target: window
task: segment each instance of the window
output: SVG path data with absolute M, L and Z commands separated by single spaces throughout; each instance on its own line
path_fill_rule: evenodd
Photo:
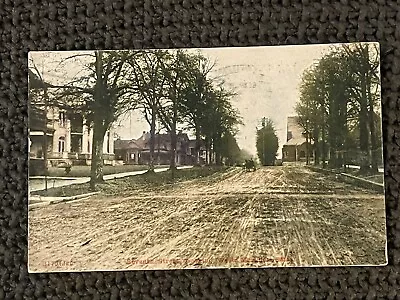
M 59 123 L 60 127 L 65 127 L 66 123 L 66 116 L 65 112 L 61 112 L 63 111 L 59 112 Z
M 76 114 L 71 114 L 69 118 L 70 122 L 71 130 L 71 132 L 76 133 L 80 133 L 80 135 L 83 131 L 83 119 L 82 115 Z
M 82 136 L 78 135 L 71 135 L 71 152 L 79 153 L 81 152 Z
M 58 152 L 62 153 L 63 152 L 65 151 L 65 137 L 60 137 L 58 143 Z
M 287 134 L 287 141 L 288 141 L 293 138 L 292 131 L 288 131 Z

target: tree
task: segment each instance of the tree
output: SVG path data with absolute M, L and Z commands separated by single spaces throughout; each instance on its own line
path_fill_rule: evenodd
M 136 52 L 135 57 L 126 59 L 131 68 L 128 79 L 133 85 L 137 102 L 137 107 L 141 109 L 150 127 L 150 171 L 154 167 L 154 137 L 157 120 L 170 135 L 171 145 L 170 167 L 173 178 L 176 167 L 177 126 L 193 130 L 196 136 L 196 162 L 199 163 L 199 152 L 202 137 L 209 142 L 209 155 L 213 154 L 215 162 L 222 165 L 222 137 L 228 138 L 230 134 L 234 135 L 236 130 L 235 126 L 240 123 L 239 113 L 231 105 L 230 100 L 235 94 L 227 90 L 221 85 L 214 87 L 213 81 L 209 76 L 214 64 L 200 53 L 191 53 L 185 50 L 169 51 L 164 50 L 154 51 L 141 50 Z
M 221 156 L 225 163 L 225 165 L 231 165 L 229 166 L 235 165 L 241 163 L 242 159 L 242 152 L 238 145 L 237 141 L 235 137 L 232 133 L 228 131 L 222 136 L 221 141 Z
M 45 185 L 45 189 L 47 192 L 48 184 L 47 180 L 48 170 L 48 144 L 47 137 L 48 127 L 47 108 L 49 104 L 49 95 L 48 90 L 51 85 L 44 81 L 43 75 L 38 69 L 34 62 L 30 58 L 29 62 L 30 64 L 30 68 L 28 72 L 29 84 L 29 105 L 30 111 L 29 115 L 30 119 L 29 122 L 31 126 L 35 118 L 36 123 L 43 123 L 37 126 L 43 129 L 43 143 L 42 147 L 44 171 L 45 180 L 44 181 Z M 43 120 L 39 120 L 42 116 Z M 39 173 L 41 172 L 37 170 Z
M 299 117 L 299 124 L 305 131 L 308 135 L 307 136 L 314 145 L 314 164 L 318 165 L 321 154 L 322 153 L 322 159 L 325 163 L 325 151 L 322 151 L 321 146 L 322 144 L 321 139 L 321 133 L 326 129 L 323 120 L 326 113 L 323 104 L 325 96 L 321 92 L 318 79 L 320 78 L 316 73 L 315 66 L 309 70 L 305 71 L 302 78 L 302 83 L 300 87 L 300 100 L 296 105 L 295 110 Z
M 175 52 L 169 52 L 157 57 L 161 67 L 161 72 L 165 78 L 166 92 L 166 97 L 161 100 L 158 111 L 158 115 L 161 122 L 170 135 L 171 139 L 171 148 L 170 167 L 172 178 L 175 176 L 176 164 L 177 130 L 177 126 L 182 117 L 180 113 L 179 107 L 184 95 L 185 88 L 188 83 L 188 70 L 191 69 L 187 67 L 188 63 L 187 55 L 183 50 L 178 50 Z
M 105 134 L 118 117 L 130 110 L 135 108 L 136 104 L 132 100 L 132 95 L 136 90 L 126 78 L 130 71 L 127 67 L 127 59 L 133 55 L 126 51 L 102 51 L 98 50 L 91 54 L 85 54 L 90 60 L 86 65 L 88 72 L 64 85 L 56 86 L 59 90 L 58 97 L 68 99 L 70 107 L 82 113 L 89 125 L 93 127 L 92 155 L 91 164 L 91 176 L 90 185 L 92 190 L 95 190 L 96 183 L 103 181 L 103 146 Z M 63 62 L 64 63 L 77 56 L 73 55 Z
M 199 164 L 199 153 L 201 144 L 202 128 L 207 125 L 202 123 L 205 119 L 206 106 L 212 102 L 212 99 L 208 98 L 213 94 L 209 91 L 213 89 L 211 80 L 208 78 L 209 74 L 214 67 L 214 63 L 199 53 L 187 57 L 192 62 L 187 66 L 191 68 L 188 79 L 188 85 L 186 86 L 180 107 L 181 113 L 183 117 L 182 120 L 186 125 L 186 129 L 193 130 L 196 138 L 195 155 L 196 164 Z
M 137 90 L 138 100 L 138 108 L 141 109 L 146 120 L 150 127 L 150 148 L 149 171 L 154 171 L 154 165 L 155 135 L 157 118 L 158 118 L 161 100 L 165 97 L 165 90 L 166 78 L 162 71 L 163 57 L 167 56 L 165 51 L 157 50 L 156 51 L 142 50 L 143 51 L 138 51 L 136 55 L 131 57 L 128 62 L 132 68 L 132 75 L 130 79 Z
M 266 117 L 263 121 L 262 128 L 257 130 L 256 141 L 257 154 L 259 158 L 262 165 L 265 166 L 270 165 L 274 165 L 274 164 L 279 146 L 278 139 L 274 125 L 272 120 Z
M 213 161 L 218 165 L 222 165 L 223 153 L 223 136 L 230 133 L 234 136 L 237 132 L 237 126 L 243 123 L 242 122 L 238 110 L 232 106 L 231 100 L 236 94 L 233 92 L 228 90 L 221 84 L 218 86 L 209 90 L 209 93 L 201 122 L 202 126 L 202 133 L 205 138 L 209 156 L 209 164 Z
M 367 172 L 371 171 L 376 173 L 378 171 L 379 151 L 380 146 L 377 139 L 377 132 L 381 128 L 375 124 L 375 113 L 380 111 L 380 107 L 379 86 L 380 82 L 379 73 L 379 50 L 377 45 L 370 45 L 367 43 L 360 43 L 352 46 L 344 45 L 343 50 L 347 57 L 349 70 L 353 75 L 353 82 L 359 83 L 350 87 L 353 97 L 358 101 L 359 105 L 360 149 L 364 158 L 361 165 L 361 172 Z
M 301 126 L 307 131 L 311 128 L 311 138 L 315 144 L 315 163 L 319 162 L 320 151 L 325 168 L 325 157 L 329 152 L 329 165 L 334 168 L 345 167 L 347 163 L 356 161 L 360 166 L 361 172 L 377 171 L 377 167 L 380 155 L 378 141 L 380 137 L 380 127 L 376 117 L 379 113 L 380 108 L 379 101 L 379 60 L 378 49 L 367 44 L 352 44 L 332 48 L 330 52 L 322 57 L 318 63 L 314 65 L 303 74 L 302 83 L 300 87 L 300 99 L 296 106 L 296 111 L 299 116 Z

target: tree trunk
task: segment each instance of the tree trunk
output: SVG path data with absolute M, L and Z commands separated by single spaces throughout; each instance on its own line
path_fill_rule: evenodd
M 171 140 L 170 163 L 170 167 L 172 179 L 176 178 L 175 177 L 176 165 L 176 156 L 177 150 L 176 152 L 177 141 L 176 128 L 176 124 L 173 124 L 172 129 L 170 133 Z
M 104 181 L 103 176 L 103 148 L 104 138 L 106 130 L 105 131 L 105 126 L 98 122 L 94 122 L 93 127 L 92 152 L 91 159 L 91 174 L 90 187 L 93 192 L 96 188 L 96 183 Z
M 222 157 L 220 152 L 216 152 L 216 165 L 218 166 L 222 166 Z
M 347 101 L 346 104 L 344 112 L 344 123 L 343 144 L 343 166 L 345 172 L 347 170 L 348 158 L 348 137 L 349 133 L 348 133 L 347 114 Z
M 369 149 L 368 116 L 367 91 L 366 79 L 363 73 L 362 75 L 361 80 L 361 88 L 360 111 L 359 118 L 360 140 L 360 148 L 361 156 L 360 171 L 364 173 L 368 173 L 370 169 L 369 160 Z
M 332 168 L 336 168 L 337 166 L 337 138 L 338 130 L 337 126 L 338 126 L 336 121 L 339 116 L 338 106 L 336 102 L 338 100 L 333 98 L 335 97 L 330 96 L 329 106 L 328 125 L 328 129 L 329 151 L 330 155 L 329 160 L 329 167 Z
M 104 102 L 104 98 L 106 94 L 104 87 L 103 78 L 103 68 L 102 51 L 96 51 L 96 72 L 97 76 L 95 90 L 94 101 L 95 99 L 94 113 L 95 119 L 93 123 L 92 151 L 91 158 L 91 172 L 90 187 L 93 192 L 96 188 L 96 183 L 103 181 L 103 146 L 104 138 L 106 127 L 101 117 L 108 112 L 103 112 L 104 108 L 102 105 Z
M 367 78 L 367 90 L 368 94 L 369 112 L 369 123 L 371 138 L 371 171 L 374 173 L 378 173 L 378 148 L 376 135 L 376 131 L 374 117 L 374 105 L 371 93 L 371 81 L 369 75 Z
M 205 164 L 208 165 L 209 165 L 209 143 L 207 138 L 205 138 L 205 149 L 206 147 L 205 151 L 206 149 L 205 158 Z
M 196 125 L 195 134 L 196 138 L 195 151 L 195 165 L 200 165 L 200 149 L 201 147 L 200 130 L 198 125 Z
M 217 166 L 221 166 L 222 164 L 222 157 L 220 144 L 221 142 L 221 138 L 219 134 L 215 134 L 218 135 L 214 137 L 213 140 L 213 146 L 215 157 L 215 163 Z
M 309 149 L 310 151 L 309 146 L 309 137 L 308 128 L 306 131 L 306 165 L 309 165 Z
M 153 106 L 151 110 L 151 117 L 150 136 L 150 151 L 149 156 L 150 154 L 149 161 L 149 170 L 150 172 L 154 171 L 154 159 L 155 145 L 155 141 L 156 121 L 156 108 L 153 104 Z
M 48 182 L 47 178 L 48 174 L 48 149 L 47 130 L 47 109 L 48 97 L 47 88 L 45 88 L 44 91 L 44 123 L 43 142 L 43 151 L 44 167 L 45 191 L 49 190 L 48 189 Z
M 326 147 L 326 128 L 325 119 L 325 113 L 323 113 L 323 117 L 322 134 L 322 139 L 321 143 L 322 153 L 322 158 L 323 168 L 327 167 L 326 166 Z
M 213 164 L 212 157 L 213 157 L 213 153 L 212 144 L 213 144 L 211 140 L 211 138 L 208 142 L 208 164 L 211 165 Z
M 314 137 L 314 165 L 319 165 L 320 150 L 319 135 L 319 131 L 317 127 L 317 125 L 314 129 L 313 135 Z

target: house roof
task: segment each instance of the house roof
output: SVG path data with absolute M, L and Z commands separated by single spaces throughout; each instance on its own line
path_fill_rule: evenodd
M 303 134 L 304 129 L 300 126 L 299 121 L 299 117 L 297 116 L 291 116 L 287 117 L 287 140 L 284 146 L 292 146 L 301 145 L 306 142 L 306 139 Z
M 138 139 L 124 140 L 119 139 L 114 142 L 114 148 L 118 150 L 129 149 L 141 149 L 139 150 L 149 149 L 150 135 L 149 133 L 144 132 L 142 136 Z M 155 134 L 155 145 L 157 148 L 159 144 L 162 149 L 164 144 L 171 144 L 171 139 L 170 134 Z M 189 141 L 188 135 L 185 133 L 177 133 L 177 141 L 181 142 L 184 141 Z
M 31 105 L 29 105 L 28 118 L 29 126 L 29 130 L 32 132 L 38 131 L 42 132 L 46 131 L 47 133 L 51 133 L 55 131 L 55 129 L 53 128 L 49 128 L 49 124 L 48 124 L 46 119 L 45 116 L 46 115 L 44 110 Z
M 191 148 L 195 148 L 196 146 L 196 139 L 190 139 L 189 142 L 189 147 Z M 204 140 L 200 140 L 200 147 L 205 147 L 205 143 Z
M 48 88 L 52 86 L 48 83 L 44 81 L 43 81 L 35 74 L 30 70 L 28 70 L 28 74 L 29 86 L 30 89 L 39 89 Z
M 155 136 L 155 143 L 158 144 L 158 143 L 162 144 L 167 143 L 167 144 L 171 143 L 171 135 L 167 133 L 161 133 L 163 134 L 156 133 Z M 143 147 L 148 147 L 148 145 L 150 141 L 150 133 L 146 132 L 144 132 L 142 136 L 138 139 L 135 141 L 141 141 L 139 142 L 143 143 Z M 185 133 L 178 133 L 177 136 L 177 141 L 180 142 L 185 141 L 189 141 L 188 135 Z
M 291 139 L 284 144 L 283 146 L 298 146 L 303 144 L 306 143 L 306 139 L 304 138 L 293 138 Z
M 143 148 L 138 141 L 134 140 L 116 140 L 114 143 L 114 148 L 117 149 L 123 150 L 124 149 L 141 149 Z

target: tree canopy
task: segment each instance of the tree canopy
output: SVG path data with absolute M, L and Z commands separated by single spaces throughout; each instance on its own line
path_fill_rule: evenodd
M 310 133 L 310 137 L 314 144 L 314 164 L 319 164 L 321 159 L 324 167 L 327 163 L 334 168 L 338 168 L 350 164 L 360 165 L 362 172 L 377 172 L 378 165 L 382 163 L 381 140 L 379 82 L 379 50 L 377 46 L 364 43 L 335 47 L 318 62 L 306 71 L 303 75 L 300 91 L 300 99 L 296 106 L 296 110 L 299 117 L 299 123 L 306 131 Z
M 200 146 L 205 144 L 207 164 L 222 164 L 224 160 L 233 161 L 237 151 L 235 135 L 237 131 L 237 126 L 241 121 L 238 111 L 233 108 L 231 101 L 235 94 L 220 83 L 216 84 L 210 74 L 215 64 L 201 54 L 183 50 L 172 50 L 98 51 L 91 53 L 72 55 L 62 62 L 66 66 L 69 60 L 82 55 L 88 58 L 84 66 L 86 71 L 66 84 L 54 86 L 55 92 L 51 97 L 57 105 L 61 103 L 70 110 L 80 113 L 93 130 L 91 180 L 91 186 L 95 190 L 95 184 L 103 180 L 103 145 L 105 134 L 120 116 L 131 110 L 139 110 L 150 126 L 150 170 L 154 169 L 154 141 L 156 122 L 160 123 L 171 138 L 171 152 L 170 167 L 173 172 L 176 163 L 177 129 L 180 126 L 192 131 L 196 137 L 196 160 L 198 161 Z M 235 147 L 223 147 L 226 141 Z
M 257 154 L 260 161 L 263 166 L 269 166 L 274 165 L 277 153 L 279 147 L 279 143 L 274 124 L 272 120 L 268 118 L 263 118 L 263 123 L 261 128 L 257 130 L 256 143 Z

